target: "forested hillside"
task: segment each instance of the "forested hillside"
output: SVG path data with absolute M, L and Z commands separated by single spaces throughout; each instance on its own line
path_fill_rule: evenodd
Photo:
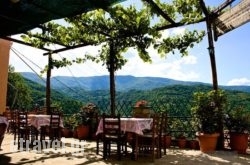
M 211 90 L 213 86 L 205 85 L 193 85 L 189 86 L 181 85 L 175 85 L 149 90 L 131 90 L 124 92 L 118 91 L 116 95 L 117 110 L 129 115 L 130 111 L 137 100 L 143 99 L 148 101 L 152 108 L 156 111 L 168 111 L 172 113 L 172 115 L 189 115 L 190 105 L 192 100 L 192 96 L 194 92 L 199 91 L 204 91 Z M 109 108 L 110 99 L 109 90 L 99 90 L 93 91 L 77 90 L 79 94 L 70 94 L 70 91 L 58 91 L 52 90 L 52 102 L 58 106 L 62 107 L 62 109 L 66 114 L 77 112 L 83 104 L 90 102 L 94 103 L 98 106 L 101 111 L 107 111 Z M 228 98 L 231 106 L 236 106 L 243 105 L 250 109 L 250 94 L 245 92 L 227 90 Z M 26 79 L 26 83 L 32 88 L 32 96 L 34 103 L 42 104 L 41 99 L 45 99 L 45 87 L 44 87 Z

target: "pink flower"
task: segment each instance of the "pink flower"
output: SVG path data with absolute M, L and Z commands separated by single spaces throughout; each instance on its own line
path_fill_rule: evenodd
M 146 100 L 140 100 L 136 102 L 135 107 L 146 107 L 148 103 L 147 102 Z

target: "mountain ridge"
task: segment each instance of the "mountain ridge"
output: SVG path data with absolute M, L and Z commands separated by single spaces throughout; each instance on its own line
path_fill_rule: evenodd
M 199 82 L 185 81 L 176 80 L 167 78 L 157 77 L 137 77 L 129 75 L 118 75 L 120 76 L 116 76 L 115 80 L 116 88 L 117 91 L 125 91 L 134 89 L 139 90 L 149 90 L 162 87 L 173 85 L 201 85 L 199 84 L 208 85 L 212 85 L 208 83 Z M 56 76 L 51 78 L 51 87 L 54 89 L 58 90 L 62 90 L 66 88 L 75 88 L 84 90 L 88 91 L 99 90 L 109 90 L 109 77 L 108 75 L 105 75 L 101 76 L 94 76 L 82 77 L 60 76 Z M 45 86 L 46 84 L 46 80 L 31 72 L 19 72 L 23 77 L 37 83 Z M 224 89 L 244 91 L 245 92 L 250 92 L 250 86 L 219 86 Z

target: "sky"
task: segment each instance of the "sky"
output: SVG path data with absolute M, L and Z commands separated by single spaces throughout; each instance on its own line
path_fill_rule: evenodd
M 189 56 L 186 57 L 182 57 L 178 54 L 168 54 L 165 58 L 161 58 L 154 49 L 150 48 L 148 51 L 153 61 L 151 64 L 143 62 L 138 56 L 137 51 L 130 49 L 123 55 L 129 60 L 122 69 L 117 71 L 115 75 L 130 75 L 138 77 L 160 77 L 169 78 L 177 80 L 188 81 L 203 82 L 212 84 L 212 77 L 209 54 L 208 51 L 208 40 L 206 36 L 202 42 L 198 44 L 193 48 L 189 50 Z M 215 50 L 217 73 L 219 85 L 246 85 L 250 86 L 250 29 L 250 24 L 249 22 L 219 37 L 215 43 L 214 41 Z M 44 51 L 34 48 L 16 43 L 13 43 L 10 53 L 10 60 L 9 64 L 15 67 L 15 72 L 35 72 L 39 74 L 43 69 L 47 63 L 47 56 L 43 56 Z M 52 76 L 67 76 L 82 77 L 103 75 L 107 75 L 109 74 L 105 66 L 90 62 L 82 64 L 76 64 L 64 68 L 54 69 L 52 71 Z M 88 46 L 86 47 L 80 48 L 63 52 L 53 55 L 53 58 L 59 59 L 64 57 L 71 59 L 82 56 L 86 53 L 98 53 L 98 48 L 93 46 Z M 170 33 L 181 34 L 185 29 L 185 27 L 180 27 L 164 31 L 164 35 L 169 35 Z M 205 0 L 206 5 L 218 6 L 226 0 Z M 197 29 L 206 30 L 206 23 L 202 23 L 189 26 L 187 27 Z M 131 3 L 136 3 L 137 0 L 129 0 L 121 4 L 127 5 Z M 47 76 L 43 74 L 44 77 Z

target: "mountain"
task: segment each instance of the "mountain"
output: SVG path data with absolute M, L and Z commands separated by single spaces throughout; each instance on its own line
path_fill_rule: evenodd
M 136 77 L 128 75 L 126 76 L 117 76 L 115 77 L 116 89 L 118 91 L 126 91 L 134 89 L 139 90 L 149 90 L 162 87 L 173 85 L 184 85 L 188 86 L 193 85 L 201 85 L 199 84 L 208 85 L 212 85 L 200 82 L 180 81 L 167 78 L 153 77 Z M 109 78 L 108 74 L 103 76 L 81 77 L 60 76 L 56 76 L 51 78 L 51 87 L 54 89 L 58 90 L 67 91 L 67 89 L 73 89 L 90 91 L 103 90 L 109 90 Z M 37 75 L 33 73 L 29 72 L 20 72 L 21 75 L 25 78 L 32 81 L 45 86 L 46 85 L 45 80 L 44 78 L 41 78 Z M 250 86 L 220 86 L 221 88 L 229 90 L 236 90 L 250 93 Z
M 190 85 L 201 84 L 203 83 L 196 82 L 180 81 L 166 78 L 154 77 L 137 77 L 131 76 L 127 75 L 129 76 L 116 76 L 115 80 L 116 85 L 116 89 L 119 91 L 125 91 L 133 89 L 142 90 L 148 90 L 161 87 L 172 85 Z M 108 74 L 103 76 L 81 77 L 60 76 L 52 77 L 51 80 L 51 86 L 54 90 L 55 89 L 74 88 L 88 90 L 109 90 L 109 78 Z M 33 73 L 27 72 L 20 72 L 21 75 L 25 78 L 35 82 L 42 85 L 45 85 L 45 80 L 44 78 L 42 79 L 37 75 Z
M 30 72 L 20 72 L 21 75 L 25 78 L 32 81 L 37 83 L 41 85 L 44 85 L 45 87 L 46 83 L 46 79 L 41 77 L 38 75 L 34 73 Z

